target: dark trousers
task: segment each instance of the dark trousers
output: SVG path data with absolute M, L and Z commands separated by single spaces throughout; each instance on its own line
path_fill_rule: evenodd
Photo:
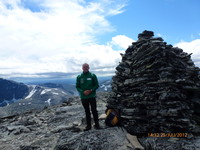
M 96 103 L 96 98 L 90 98 L 88 99 L 81 99 L 83 107 L 84 107 L 85 111 L 87 125 L 91 126 L 91 118 L 90 107 L 91 105 L 91 109 L 93 116 L 95 124 L 98 125 L 98 112 L 96 106 L 97 108 Z

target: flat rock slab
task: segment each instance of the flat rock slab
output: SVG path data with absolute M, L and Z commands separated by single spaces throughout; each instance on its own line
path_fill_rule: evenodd
M 133 146 L 134 148 L 140 150 L 144 150 L 144 148 L 139 142 L 137 138 L 137 136 L 133 136 L 133 135 L 127 133 L 127 135 L 126 133 L 127 138 Z

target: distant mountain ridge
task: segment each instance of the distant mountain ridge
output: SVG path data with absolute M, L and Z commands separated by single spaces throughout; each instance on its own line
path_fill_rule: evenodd
M 0 117 L 12 115 L 20 113 L 34 109 L 42 109 L 49 106 L 58 104 L 64 101 L 67 101 L 71 96 L 72 98 L 72 94 L 71 94 L 65 90 L 57 87 L 53 88 L 45 87 L 37 85 L 27 85 L 13 81 L 4 79 L 0 79 Z M 51 86 L 53 86 L 52 83 Z
M 59 79 L 55 80 L 57 79 L 51 80 L 53 79 L 46 80 L 48 79 L 43 80 L 39 79 L 38 80 L 34 80 L 30 82 L 26 83 L 29 85 L 37 85 L 45 87 L 54 88 L 59 88 L 68 92 L 75 96 L 78 96 L 78 93 L 76 89 L 76 78 L 71 78 L 69 79 Z M 111 76 L 108 76 L 104 77 L 98 77 L 99 85 L 99 89 L 98 87 L 97 91 L 105 92 L 107 92 L 111 91 L 111 86 L 112 78 Z
M 108 79 L 100 83 L 99 89 L 97 90 L 104 92 L 110 92 L 112 87 L 111 84 L 112 84 L 112 80 L 110 79 Z
M 22 83 L 20 83 L 13 81 L 0 78 L 0 107 L 2 107 L 14 102 L 19 99 L 21 99 L 25 96 L 28 95 L 29 90 L 28 86 Z
M 75 79 L 59 80 L 48 80 L 50 81 L 44 80 L 45 81 L 40 80 L 40 82 L 36 81 L 29 84 L 19 83 L 14 81 L 3 79 L 1 79 L 0 82 L 0 117 L 4 116 L 8 116 L 14 114 L 23 113 L 21 112 L 29 111 L 33 109 L 42 109 L 46 107 L 58 104 L 64 101 L 68 101 L 71 97 L 76 96 L 78 96 L 78 91 L 77 93 Z M 99 87 L 97 91 L 98 92 L 107 92 L 111 91 L 111 77 L 107 77 L 103 78 L 99 77 Z

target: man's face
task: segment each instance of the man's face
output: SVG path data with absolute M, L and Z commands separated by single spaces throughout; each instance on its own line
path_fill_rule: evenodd
M 88 64 L 84 64 L 82 67 L 83 72 L 88 72 L 89 70 L 89 65 Z

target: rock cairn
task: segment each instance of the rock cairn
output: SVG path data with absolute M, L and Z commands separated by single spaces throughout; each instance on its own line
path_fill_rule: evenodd
M 196 122 L 192 120 L 193 108 L 189 93 L 189 89 L 199 89 L 200 82 L 199 77 L 199 68 L 195 66 L 191 58 L 191 54 L 186 53 L 181 49 L 168 44 L 159 37 L 155 38 L 153 31 L 144 31 L 138 35 L 138 41 L 132 43 L 132 45 L 122 54 L 122 60 L 116 68 L 116 74 L 112 80 L 112 91 L 108 101 L 107 108 L 114 108 L 119 111 L 121 122 L 124 127 L 132 134 L 142 133 L 163 132 L 190 132 L 193 128 Z

